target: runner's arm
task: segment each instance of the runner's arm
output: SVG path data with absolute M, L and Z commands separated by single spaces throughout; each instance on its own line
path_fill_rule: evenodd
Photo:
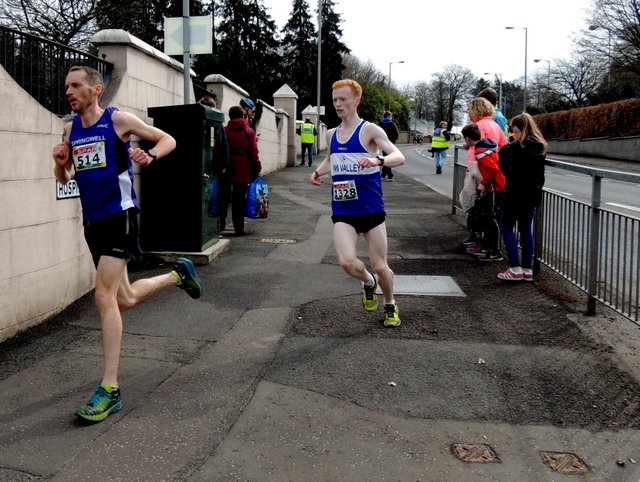
M 319 179 L 322 175 L 328 174 L 331 172 L 330 151 L 330 140 L 333 133 L 335 129 L 330 129 L 332 130 L 327 131 L 326 138 L 328 148 L 327 149 L 327 154 L 325 158 L 311 175 L 310 180 L 311 184 L 319 186 L 323 183 L 323 180 Z
M 63 134 L 63 142 L 53 147 L 52 155 L 55 162 L 54 173 L 57 180 L 62 184 L 66 184 L 74 177 L 75 171 L 70 153 L 69 136 L 69 132 L 71 124 L 70 123 L 65 126 Z
M 376 146 L 387 154 L 384 158 L 384 166 L 391 168 L 400 166 L 404 164 L 405 160 L 404 156 L 392 142 L 388 138 L 384 130 L 375 124 L 369 123 L 364 126 L 365 134 Z M 382 162 L 376 157 L 371 158 L 362 158 L 359 164 L 363 167 L 379 166 Z
M 170 153 L 176 147 L 176 142 L 174 138 L 165 132 L 157 128 L 147 124 L 134 115 L 126 112 L 116 111 L 112 117 L 116 131 L 120 137 L 125 142 L 129 140 L 131 135 L 135 135 L 150 142 L 155 142 L 155 146 L 151 149 L 155 150 L 156 158 L 160 158 Z M 144 166 L 148 165 L 153 159 L 146 151 L 137 148 L 135 149 L 130 149 L 129 153 L 132 160 Z

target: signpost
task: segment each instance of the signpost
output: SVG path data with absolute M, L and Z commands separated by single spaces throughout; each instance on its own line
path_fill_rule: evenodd
M 191 80 L 190 75 L 190 54 L 203 54 L 212 53 L 212 16 L 189 17 L 189 4 L 188 0 L 183 0 L 183 17 L 165 18 L 164 33 L 165 31 L 164 53 L 167 55 L 178 55 L 183 54 L 184 80 L 184 103 L 189 105 L 190 101 Z

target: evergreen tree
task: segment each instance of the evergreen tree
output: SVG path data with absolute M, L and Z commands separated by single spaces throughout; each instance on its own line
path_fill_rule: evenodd
M 332 106 L 332 84 L 336 81 L 342 79 L 342 73 L 345 68 L 343 61 L 343 56 L 350 53 L 350 49 L 340 40 L 342 36 L 342 30 L 340 26 L 342 22 L 340 15 L 334 11 L 334 7 L 335 3 L 331 0 L 322 0 L 321 54 L 321 105 L 325 106 L 325 115 L 321 119 L 330 127 L 334 127 L 340 124 L 340 120 L 336 114 Z
M 97 0 L 95 13 L 98 29 L 122 29 L 152 46 L 162 51 L 164 47 L 164 17 L 182 17 L 183 4 L 181 0 Z M 190 0 L 190 16 L 198 16 L 206 14 L 206 10 L 201 0 Z M 181 56 L 178 61 L 183 61 Z
M 298 115 L 309 105 L 315 105 L 317 101 L 317 32 L 311 20 L 309 3 L 305 0 L 294 0 L 292 12 L 288 21 L 282 30 L 283 38 L 281 43 L 283 80 L 298 94 Z
M 222 0 L 216 12 L 222 19 L 217 29 L 218 33 L 216 59 L 219 73 L 249 92 L 254 100 L 260 98 L 271 104 L 273 94 L 282 84 L 278 51 L 278 37 L 276 25 L 262 4 L 260 0 Z

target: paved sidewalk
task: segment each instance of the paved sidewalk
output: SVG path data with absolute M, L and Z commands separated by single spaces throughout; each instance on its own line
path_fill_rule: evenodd
M 113 481 L 220 480 L 298 481 L 302 480 L 551 481 L 585 470 L 580 480 L 635 481 L 640 480 L 640 328 L 600 307 L 598 317 L 583 317 L 584 295 L 545 269 L 533 283 L 505 283 L 495 278 L 506 262 L 482 264 L 466 254 L 460 242 L 466 235 L 464 220 L 452 214 L 449 200 L 399 172 L 392 183 L 384 183 L 391 266 L 397 276 L 451 280 L 463 294 L 455 297 L 435 283 L 429 295 L 396 295 L 403 324 L 395 329 L 382 326 L 382 309 L 372 313 L 362 310 L 359 285 L 340 270 L 332 245 L 328 182 L 320 188 L 309 185 L 310 168 L 297 166 L 264 176 L 270 187 L 270 214 L 266 220 L 247 220 L 245 238 L 229 237 L 229 247 L 209 265 L 197 267 L 206 287 L 202 298 L 193 301 L 179 289 L 170 290 L 124 314 L 125 326 L 120 379 L 124 409 L 99 424 L 82 424 L 72 415 L 77 405 L 84 403 L 101 375 L 100 331 L 91 293 L 52 320 L 0 345 L 0 480 L 109 480 Z M 132 278 L 165 272 L 168 267 L 148 258 L 132 265 Z M 364 242 L 358 252 L 366 258 Z

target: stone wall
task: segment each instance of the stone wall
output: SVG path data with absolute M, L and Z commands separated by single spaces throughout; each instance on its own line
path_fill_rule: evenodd
M 0 254 L 4 262 L 0 280 L 0 342 L 9 338 L 50 318 L 93 289 L 95 270 L 83 237 L 81 205 L 78 198 L 56 199 L 58 185 L 53 174 L 52 148 L 59 142 L 66 121 L 46 110 L 19 86 L 0 65 L 0 102 L 6 115 L 0 116 L 0 149 L 5 159 L 0 165 Z M 101 106 L 111 105 L 136 115 L 149 124 L 153 124 L 146 111 L 149 107 L 180 105 L 184 103 L 184 75 L 181 64 L 122 30 L 104 30 L 96 34 L 92 40 L 99 50 L 99 54 L 115 65 L 115 71 L 101 98 Z M 283 85 L 286 96 L 275 96 L 275 107 L 260 99 L 263 110 L 257 129 L 264 174 L 294 164 L 298 142 L 295 130 L 296 95 Z M 208 84 L 210 92 L 219 89 L 218 99 L 222 101 L 221 110 L 238 103 L 241 97 L 251 97 L 242 89 L 220 76 Z M 140 166 L 134 165 L 136 191 L 140 194 Z

